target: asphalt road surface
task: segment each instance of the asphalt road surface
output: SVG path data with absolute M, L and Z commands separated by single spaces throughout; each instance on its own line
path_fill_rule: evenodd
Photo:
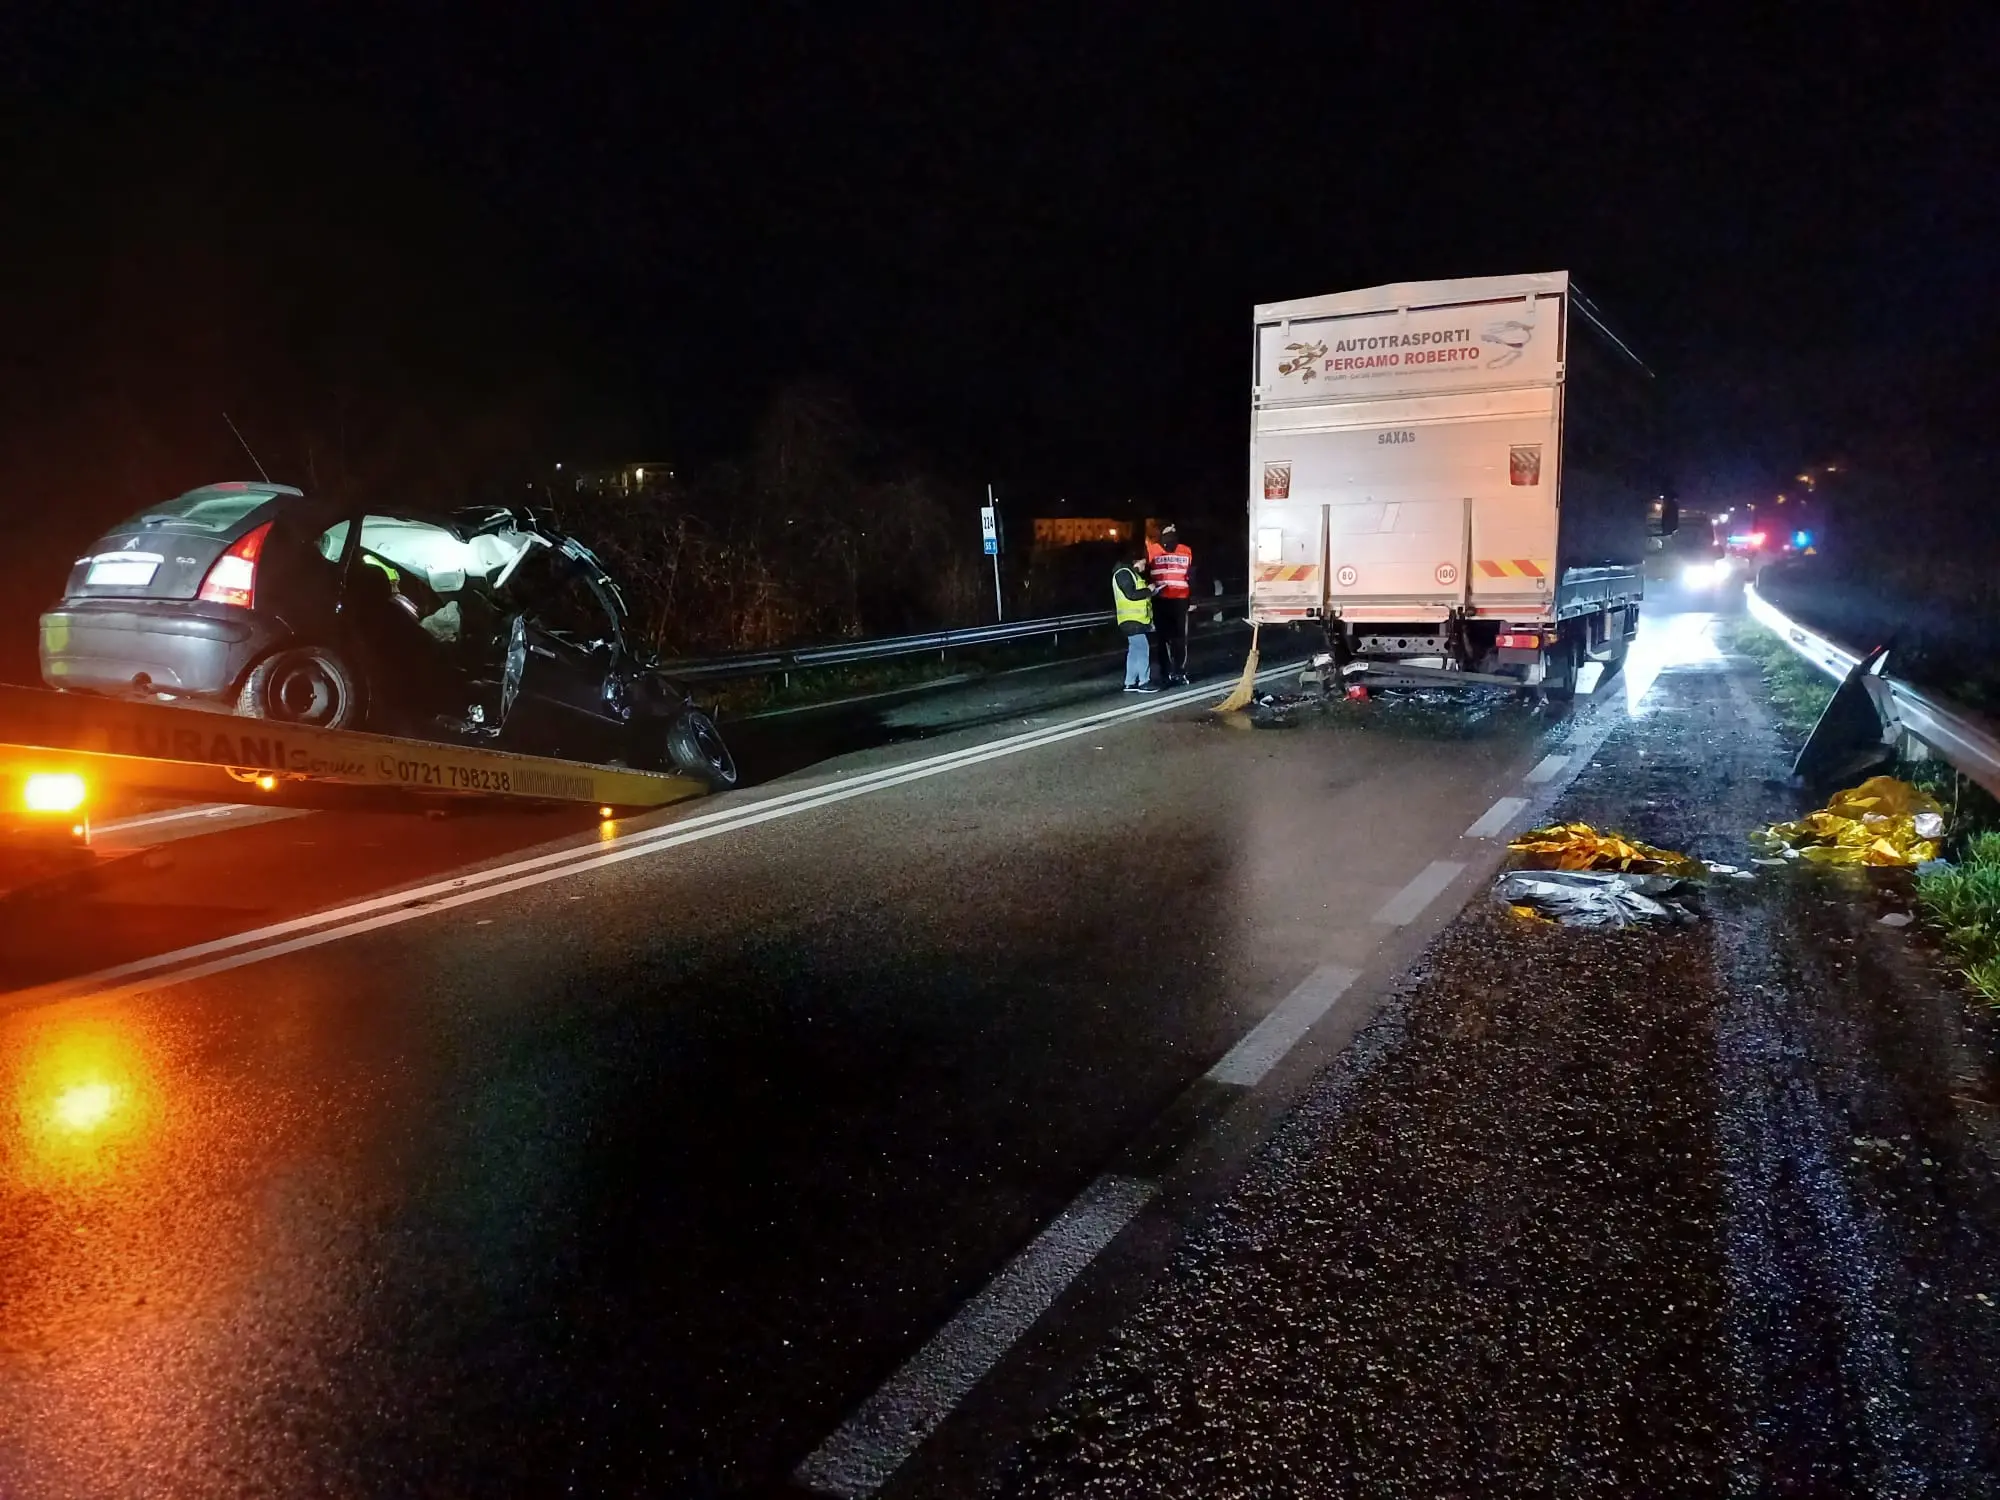
M 958 1485 L 1031 1417 L 1064 1353 L 1024 1366 L 1017 1338 L 1088 1343 L 1090 1319 L 1041 1316 L 1060 1297 L 1131 1276 L 1223 1183 L 1313 1068 L 1351 1037 L 1399 970 L 1485 879 L 1510 827 L 1543 807 L 1687 633 L 1684 616 L 1573 715 L 1384 704 L 1325 734 L 1226 725 L 1203 711 L 1225 685 L 1151 698 L 1120 695 L 1103 664 L 985 684 L 738 742 L 758 786 L 621 825 L 312 814 L 178 838 L 92 899 L 6 915 L 0 1027 L 0 1471 L 5 1495 L 760 1494 Z

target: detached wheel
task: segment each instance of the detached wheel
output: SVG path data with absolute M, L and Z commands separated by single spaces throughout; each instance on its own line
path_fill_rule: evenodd
M 669 729 L 666 742 L 668 760 L 675 771 L 705 781 L 713 790 L 725 790 L 734 786 L 738 779 L 737 767 L 716 726 L 710 717 L 698 709 L 690 707 L 682 712 Z
M 239 715 L 323 729 L 348 729 L 359 724 L 362 708 L 362 693 L 359 681 L 344 659 L 330 649 L 314 645 L 285 649 L 258 663 L 245 679 L 236 705 Z

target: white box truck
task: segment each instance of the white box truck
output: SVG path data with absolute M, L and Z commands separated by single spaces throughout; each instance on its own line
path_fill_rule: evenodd
M 1654 466 L 1649 372 L 1576 293 L 1566 272 L 1396 284 L 1256 308 L 1249 516 L 1251 616 L 1260 623 L 1310 624 L 1325 633 L 1323 665 L 1347 678 L 1539 687 L 1554 697 L 1572 694 L 1587 661 L 1614 661 L 1637 628 L 1650 514 L 1671 513 Z

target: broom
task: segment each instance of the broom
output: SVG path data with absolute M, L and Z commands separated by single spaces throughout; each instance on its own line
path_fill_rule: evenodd
M 1251 701 L 1259 665 L 1258 634 L 1260 626 L 1253 623 L 1253 638 L 1242 674 L 1236 686 L 1224 700 L 1214 706 L 1212 711 L 1218 713 L 1236 713 L 1247 707 Z

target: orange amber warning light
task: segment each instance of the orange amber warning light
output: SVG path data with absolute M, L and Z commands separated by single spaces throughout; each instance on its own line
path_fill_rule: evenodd
M 23 805 L 28 812 L 60 814 L 74 813 L 84 805 L 88 789 L 83 777 L 73 773 L 36 773 L 28 776 L 23 785 Z

